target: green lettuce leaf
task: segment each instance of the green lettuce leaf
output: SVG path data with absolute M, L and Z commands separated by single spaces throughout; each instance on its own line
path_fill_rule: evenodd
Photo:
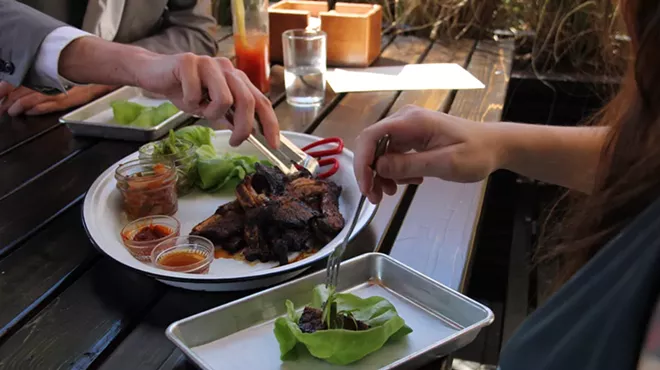
M 351 294 L 333 294 L 326 289 L 324 285 L 319 285 L 314 290 L 310 307 L 321 308 L 330 296 L 330 302 L 336 302 L 337 312 L 349 313 L 357 320 L 363 321 L 371 327 L 367 330 L 361 331 L 352 331 L 341 329 L 320 330 L 313 333 L 303 333 L 297 325 L 301 314 L 296 312 L 292 302 L 286 301 L 287 315 L 276 319 L 274 326 L 274 333 L 279 343 L 282 360 L 292 359 L 295 355 L 295 348 L 298 343 L 303 344 L 313 356 L 336 365 L 347 365 L 357 361 L 378 350 L 389 340 L 400 339 L 413 331 L 397 313 L 393 305 L 382 297 L 372 297 L 364 299 Z
M 171 102 L 165 102 L 156 107 L 148 107 L 132 102 L 124 100 L 112 101 L 111 106 L 113 110 L 113 117 L 115 121 L 121 124 L 137 127 L 148 128 L 155 126 L 174 115 L 179 111 Z
M 254 156 L 246 156 L 229 153 L 224 154 L 220 156 L 215 151 L 214 147 L 210 145 L 202 145 L 197 150 L 198 187 L 209 192 L 217 192 L 229 188 L 233 188 L 247 175 L 255 172 L 255 164 L 260 161 Z
M 132 102 L 124 100 L 118 100 L 110 103 L 113 113 L 114 120 L 118 123 L 122 124 L 127 125 L 136 120 L 145 107 L 139 104 Z
M 135 120 L 129 123 L 130 126 L 146 128 L 149 128 L 153 126 L 154 114 L 154 108 L 144 108 Z
M 211 145 L 202 145 L 197 148 L 196 152 L 199 159 L 206 160 L 212 159 L 218 157 L 214 147 Z
M 154 126 L 158 125 L 160 123 L 166 120 L 175 114 L 179 112 L 179 109 L 170 102 L 164 102 L 158 106 L 153 109 L 153 113 L 152 122 Z
M 196 125 L 192 125 L 180 129 L 175 132 L 175 134 L 178 138 L 192 142 L 195 146 L 200 147 L 204 145 L 211 145 L 211 140 L 214 135 L 214 131 L 210 128 L 202 126 Z

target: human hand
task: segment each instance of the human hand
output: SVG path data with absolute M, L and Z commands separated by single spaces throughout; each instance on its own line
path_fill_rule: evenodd
M 152 55 L 138 69 L 136 73 L 137 85 L 154 93 L 164 95 L 182 110 L 215 121 L 224 119 L 225 113 L 233 105 L 235 109 L 233 132 L 229 143 L 235 147 L 248 138 L 255 124 L 254 120 L 255 110 L 263 126 L 264 134 L 271 146 L 275 148 L 279 147 L 279 127 L 270 100 L 257 89 L 243 72 L 235 68 L 229 59 L 195 55 L 190 53 L 174 55 Z
M 491 124 L 471 121 L 413 106 L 407 106 L 390 116 L 364 130 L 356 140 L 355 150 L 354 169 L 361 191 L 374 204 L 380 202 L 383 192 L 391 196 L 397 191 L 397 184 L 420 184 L 424 177 L 437 177 L 445 180 L 459 182 L 475 182 L 483 179 L 500 166 L 500 149 Z M 377 141 L 386 134 L 392 135 L 388 153 L 379 158 L 376 164 L 376 176 L 374 181 L 371 166 Z
M 4 81 L 0 83 L 0 100 L 4 99 L 0 105 L 0 115 L 4 114 L 5 112 L 11 116 L 16 116 L 21 114 L 32 115 L 36 115 L 65 110 L 69 108 L 82 105 L 92 100 L 113 90 L 115 87 L 103 85 L 93 85 L 75 86 L 65 93 L 54 95 L 48 95 L 23 87 L 14 88 L 13 86 Z

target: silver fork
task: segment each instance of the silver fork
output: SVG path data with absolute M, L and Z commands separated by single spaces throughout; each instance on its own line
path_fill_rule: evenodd
M 329 258 L 326 273 L 326 280 L 325 284 L 327 288 L 336 288 L 338 282 L 339 270 L 343 255 L 347 246 L 350 237 L 357 223 L 360 214 L 366 200 L 366 196 L 362 195 L 358 203 L 356 211 L 353 215 L 346 234 L 341 244 L 335 248 Z M 389 134 L 380 139 L 377 144 L 373 161 L 371 167 L 374 171 L 374 179 L 376 175 L 375 170 L 376 163 L 379 157 L 386 153 L 391 139 Z

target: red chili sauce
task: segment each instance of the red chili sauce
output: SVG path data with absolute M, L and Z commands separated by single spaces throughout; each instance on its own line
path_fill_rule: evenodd
M 149 225 L 143 227 L 133 236 L 132 240 L 137 242 L 141 242 L 154 241 L 165 237 L 172 234 L 173 230 L 165 226 L 161 225 Z

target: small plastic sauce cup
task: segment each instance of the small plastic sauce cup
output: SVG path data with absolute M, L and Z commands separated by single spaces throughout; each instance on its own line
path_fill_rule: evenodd
M 124 244 L 128 251 L 137 259 L 144 262 L 149 262 L 151 259 L 151 252 L 158 244 L 168 239 L 178 237 L 180 233 L 180 224 L 178 220 L 173 217 L 164 215 L 157 215 L 140 218 L 131 222 L 124 227 L 121 232 L 121 237 Z
M 151 252 L 151 262 L 158 268 L 170 271 L 197 274 L 207 274 L 210 268 L 210 265 L 214 258 L 214 244 L 209 240 L 203 237 L 192 235 L 187 236 L 181 236 L 165 240 L 158 244 Z

